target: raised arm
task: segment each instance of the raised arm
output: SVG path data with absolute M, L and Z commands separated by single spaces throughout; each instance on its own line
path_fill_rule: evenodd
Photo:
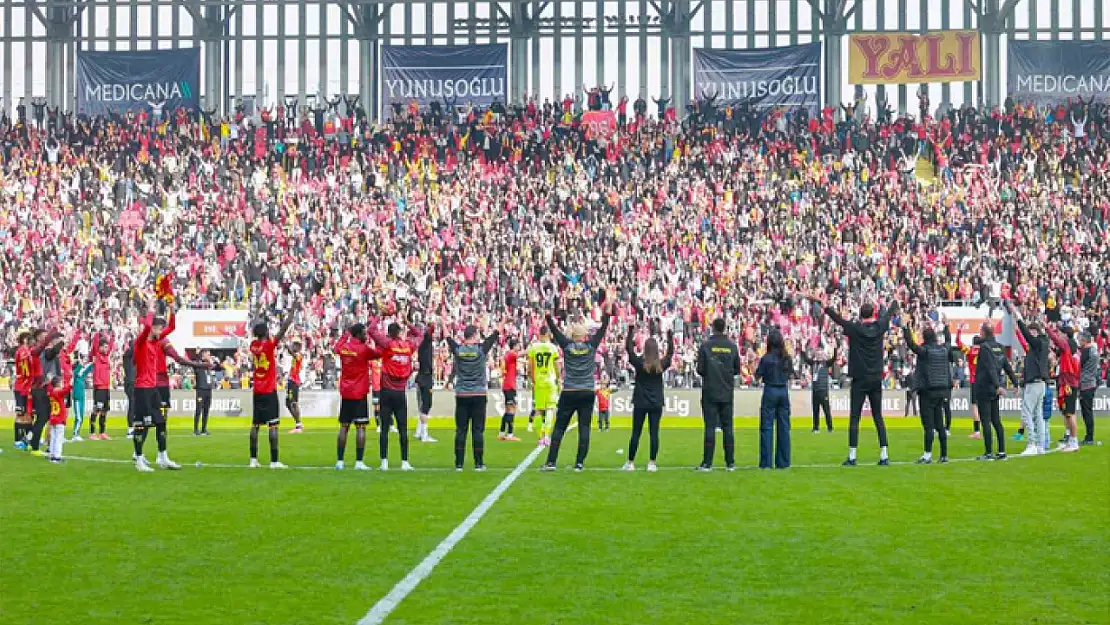
M 607 311 L 603 314 L 601 326 L 590 339 L 590 342 L 594 349 L 598 348 L 604 340 L 611 318 L 611 311 Z
M 483 354 L 484 353 L 488 354 L 492 349 L 499 341 L 500 336 L 500 332 L 496 330 L 488 336 L 487 336 L 482 345 Z
M 826 306 L 824 309 L 825 314 L 836 324 L 843 328 L 847 329 L 849 323 L 839 314 L 839 312 L 830 307 Z
M 381 333 L 380 326 L 380 320 L 376 318 L 371 318 L 367 324 L 368 334 L 377 346 L 383 346 L 388 345 L 390 341 L 387 336 Z
M 187 359 L 180 355 L 172 345 L 167 342 L 165 345 L 165 354 L 179 364 L 195 368 L 200 368 L 209 369 L 213 367 L 209 363 Z
M 913 337 L 912 332 L 909 327 L 903 327 L 903 333 L 904 339 L 909 349 L 919 356 L 923 355 L 925 351 L 922 346 L 917 344 Z
M 635 325 L 630 323 L 625 342 L 625 349 L 630 363 L 634 368 L 638 369 L 642 368 L 642 358 L 635 353 L 634 339 Z
M 287 311 L 286 316 L 278 332 L 275 337 L 275 342 L 278 343 L 282 342 L 293 323 L 297 312 L 297 307 L 293 306 Z
M 175 312 L 171 309 L 169 313 L 166 326 L 163 332 L 161 333 L 160 338 L 164 339 L 170 335 L 176 328 L 176 316 Z
M 336 342 L 333 346 L 332 352 L 336 354 L 340 354 L 340 352 L 346 345 L 350 338 L 350 336 L 348 333 L 344 332 Z
M 549 314 L 545 316 L 547 324 L 552 333 L 552 335 L 556 342 L 560 347 L 565 348 L 570 342 L 557 326 L 552 316 Z
M 453 354 L 456 352 L 459 345 L 451 336 L 447 336 L 446 341 L 450 350 Z
M 675 349 L 674 340 L 674 334 L 673 330 L 668 330 L 667 335 L 667 350 L 663 360 L 663 366 L 664 370 L 668 369 L 674 356 Z
M 706 371 L 706 366 L 705 343 L 703 342 L 698 348 L 695 365 L 695 370 L 698 375 L 704 378 Z

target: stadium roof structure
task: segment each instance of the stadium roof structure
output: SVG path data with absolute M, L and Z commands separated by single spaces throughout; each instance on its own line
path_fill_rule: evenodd
M 72 109 L 75 103 L 75 58 L 83 51 L 114 51 L 199 47 L 202 57 L 200 96 L 207 106 L 225 110 L 240 97 L 270 103 L 357 93 L 371 111 L 380 105 L 378 70 L 382 45 L 434 45 L 508 43 L 510 101 L 527 93 L 558 98 L 587 84 L 612 84 L 618 95 L 666 96 L 679 103 L 690 100 L 693 49 L 761 48 L 822 41 L 824 101 L 835 105 L 844 102 L 846 35 L 874 31 L 922 33 L 935 30 L 976 29 L 982 36 L 982 81 L 928 85 L 938 91 L 940 101 L 1001 103 L 1002 39 L 1102 39 L 1110 16 L 1105 2 L 1084 0 L 429 0 L 369 0 L 358 2 L 314 0 L 3 0 L 0 4 L 0 94 L 8 111 L 18 99 L 42 98 L 48 105 Z M 869 86 L 902 110 L 916 97 L 909 86 Z

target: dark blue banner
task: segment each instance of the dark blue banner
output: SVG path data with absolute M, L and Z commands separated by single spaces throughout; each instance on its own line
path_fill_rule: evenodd
M 195 110 L 199 109 L 200 48 L 122 52 L 78 52 L 76 67 L 77 113 L 87 115 L 105 115 L 112 111 L 119 112 L 157 109 L 168 112 L 180 107 Z
M 462 107 L 469 103 L 484 109 L 495 101 L 505 104 L 508 84 L 508 48 L 506 44 L 443 46 L 382 46 L 381 58 L 382 109 L 384 117 L 391 117 L 394 105 L 399 104 L 406 108 L 414 100 L 424 107 L 434 100 Z
M 1030 102 L 1040 104 L 1055 104 L 1079 97 L 1086 99 L 1110 97 L 1110 41 L 1062 40 L 1048 41 L 1010 40 L 1008 44 L 1007 91 L 1017 102 Z
M 737 49 L 727 50 L 695 49 L 693 98 L 717 96 L 718 105 L 734 105 L 746 103 L 754 107 L 772 107 L 776 106 L 805 107 L 815 111 L 821 108 L 821 43 L 760 49 Z

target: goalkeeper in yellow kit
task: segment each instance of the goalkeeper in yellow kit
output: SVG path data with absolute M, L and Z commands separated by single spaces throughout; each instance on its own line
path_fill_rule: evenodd
M 550 329 L 542 326 L 537 341 L 531 344 L 527 352 L 527 359 L 529 374 L 532 386 L 533 413 L 541 417 L 538 431 L 538 444 L 543 447 L 549 444 L 554 422 L 554 412 L 559 394 L 558 382 L 561 378 L 561 356 L 559 350 L 551 341 Z

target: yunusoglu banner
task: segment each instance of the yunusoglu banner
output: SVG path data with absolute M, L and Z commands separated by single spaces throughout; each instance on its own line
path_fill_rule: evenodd
M 1110 93 L 1110 41 L 1043 41 L 1011 40 L 1008 44 L 1007 92 L 1018 102 L 1057 103 L 1076 97 L 1105 99 Z
M 478 107 L 487 107 L 495 101 L 506 103 L 508 76 L 508 48 L 506 44 L 439 46 L 383 46 L 381 52 L 382 114 L 391 116 L 393 104 L 399 102 L 407 106 L 413 99 L 423 106 L 437 100 L 462 106 L 470 103 Z
M 199 109 L 200 48 L 187 49 L 122 52 L 79 52 L 76 62 L 77 113 L 87 115 L 104 115 L 112 111 L 121 112 L 127 110 L 149 110 L 152 105 L 162 105 L 167 112 L 180 107 L 195 110 Z
M 694 97 L 717 96 L 718 104 L 733 104 L 746 103 L 755 107 L 789 106 L 819 109 L 821 100 L 821 42 L 809 44 L 760 49 L 726 50 L 694 49 Z
M 851 35 L 849 43 L 849 84 L 883 84 L 938 83 L 980 80 L 982 71 L 980 40 L 978 31 L 938 31 L 924 34 L 902 33 L 871 33 Z

